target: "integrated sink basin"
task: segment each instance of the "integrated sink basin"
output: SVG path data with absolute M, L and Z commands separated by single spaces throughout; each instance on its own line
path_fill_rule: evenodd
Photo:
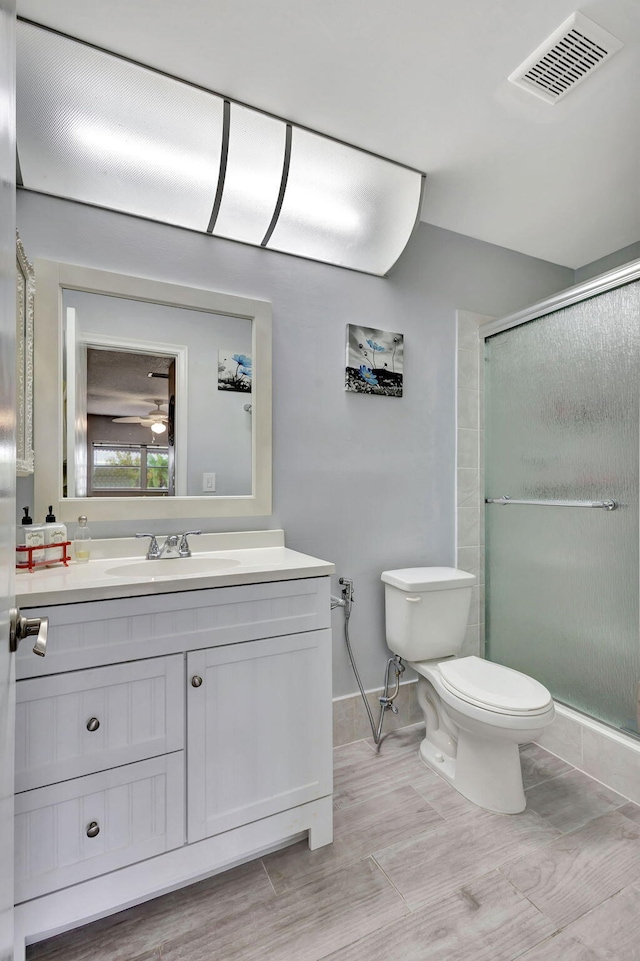
M 193 557 L 179 558 L 155 559 L 149 560 L 143 559 L 130 563 L 107 569 L 104 573 L 116 577 L 141 577 L 152 578 L 164 576 L 178 577 L 199 574 L 215 573 L 239 566 L 241 562 L 236 559 Z

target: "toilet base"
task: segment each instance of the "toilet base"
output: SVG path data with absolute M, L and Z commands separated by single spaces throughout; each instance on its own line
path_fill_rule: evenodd
M 424 763 L 454 786 L 456 766 L 456 759 L 446 755 L 434 745 L 426 738 L 420 743 L 419 750 L 420 756 Z
M 518 745 L 504 740 L 493 742 L 461 730 L 458 739 L 456 757 L 446 756 L 426 738 L 421 742 L 419 752 L 425 764 L 448 781 L 460 794 L 483 809 L 499 814 L 517 814 L 525 810 L 526 802 L 524 793 Z

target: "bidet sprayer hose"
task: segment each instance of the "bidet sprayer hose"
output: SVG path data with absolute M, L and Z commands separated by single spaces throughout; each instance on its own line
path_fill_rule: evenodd
M 399 693 L 400 679 L 405 670 L 404 666 L 401 659 L 398 655 L 395 655 L 387 661 L 387 669 L 385 689 L 385 695 L 380 697 L 379 700 L 381 704 L 391 705 Z M 386 691 L 388 688 L 388 679 L 389 667 L 393 664 L 395 668 L 395 690 L 391 696 L 386 696 Z M 394 712 L 397 712 L 397 708 L 394 708 Z
M 387 662 L 385 673 L 384 694 L 379 697 L 380 709 L 378 724 L 376 725 L 357 667 L 351 646 L 349 634 L 349 622 L 353 600 L 353 582 L 346 578 L 340 578 L 339 584 L 343 585 L 342 599 L 331 596 L 331 610 L 341 606 L 344 610 L 345 620 L 344 630 L 345 634 L 345 643 L 350 662 L 361 694 L 368 717 L 374 742 L 379 750 L 381 741 L 382 730 L 385 711 L 390 709 L 397 714 L 397 708 L 392 704 L 399 692 L 400 678 L 405 669 L 399 656 L 394 654 Z M 395 669 L 395 688 L 392 694 L 388 694 L 390 683 L 390 670 L 393 665 Z

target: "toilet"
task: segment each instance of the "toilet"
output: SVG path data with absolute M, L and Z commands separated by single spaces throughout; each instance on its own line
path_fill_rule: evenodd
M 464 642 L 475 575 L 449 567 L 425 567 L 386 571 L 380 576 L 385 585 L 386 636 L 388 647 L 418 673 L 417 697 L 426 723 L 426 735 L 420 746 L 420 754 L 424 762 L 447 780 L 467 799 L 492 812 L 515 815 L 526 807 L 518 745 L 538 739 L 556 714 L 550 692 L 542 684 L 524 674 L 475 656 L 457 657 Z

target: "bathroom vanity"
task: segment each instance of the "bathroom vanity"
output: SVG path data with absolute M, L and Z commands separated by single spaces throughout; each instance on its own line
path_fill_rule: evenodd
M 197 545 L 206 549 L 185 560 L 149 561 L 132 557 L 140 542 L 119 542 L 130 557 L 103 556 L 87 564 L 18 575 L 16 591 L 24 615 L 50 618 L 46 657 L 36 657 L 25 640 L 17 653 L 16 823 L 16 958 L 24 945 L 231 867 L 308 834 L 311 849 L 332 841 L 331 678 L 330 581 L 333 565 L 285 548 L 281 531 L 233 535 L 204 535 Z M 119 550 L 115 540 L 106 554 Z

